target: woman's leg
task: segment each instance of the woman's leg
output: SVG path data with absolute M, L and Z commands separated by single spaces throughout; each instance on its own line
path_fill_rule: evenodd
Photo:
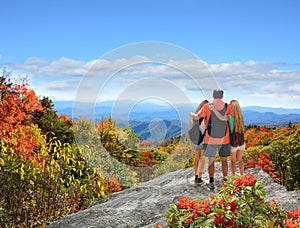
M 231 172 L 232 176 L 235 175 L 236 169 L 236 164 L 237 152 L 235 151 L 236 152 L 231 151 L 231 160 L 230 165 L 231 163 L 230 167 L 231 165 Z
M 237 150 L 236 155 L 237 155 L 237 159 L 240 173 L 240 175 L 243 175 L 244 173 L 244 164 L 242 159 L 243 151 L 245 150 Z
M 195 182 L 196 180 L 196 179 L 198 176 L 198 170 L 199 164 L 200 154 L 201 150 L 195 150 L 194 166 L 194 172 L 196 177 L 195 178 Z
M 202 178 L 203 172 L 204 172 L 205 164 L 204 150 L 200 150 L 199 157 L 199 161 L 200 163 L 198 171 L 198 178 Z

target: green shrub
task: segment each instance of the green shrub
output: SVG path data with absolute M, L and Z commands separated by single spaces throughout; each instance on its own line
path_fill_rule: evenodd
M 261 184 L 261 182 L 256 180 L 251 174 L 246 174 L 241 177 L 236 176 L 223 184 L 218 195 L 211 195 L 209 200 L 205 200 L 197 199 L 191 200 L 184 196 L 180 197 L 178 204 L 171 204 L 166 216 L 168 224 L 168 227 L 294 227 L 298 227 L 300 223 L 300 208 L 298 208 L 293 212 L 286 212 L 278 206 L 274 200 L 269 204 L 264 203 L 265 191 Z M 155 227 L 161 227 L 159 223 Z

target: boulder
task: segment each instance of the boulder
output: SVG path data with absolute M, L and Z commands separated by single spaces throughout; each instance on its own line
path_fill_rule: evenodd
M 49 228 L 61 228 L 74 227 L 98 228 L 103 227 L 107 228 L 132 227 L 142 227 L 146 228 L 155 227 L 156 222 L 161 222 L 161 225 L 166 225 L 165 215 L 171 203 L 177 203 L 179 197 L 184 195 L 191 199 L 195 198 L 208 199 L 211 193 L 217 193 L 217 190 L 210 190 L 204 185 L 195 185 L 194 180 L 194 173 L 193 168 L 185 169 L 167 173 L 149 181 L 141 183 L 136 186 L 111 195 L 87 209 L 67 216 L 47 226 Z M 268 203 L 274 199 L 280 207 L 288 211 L 293 210 L 300 206 L 300 191 L 287 191 L 285 187 L 275 183 L 271 177 L 261 169 L 249 169 L 245 171 L 251 173 L 259 180 L 262 180 L 263 186 L 265 187 L 267 196 L 265 202 Z M 216 163 L 215 183 L 218 188 L 222 183 L 221 168 L 219 163 Z M 205 172 L 203 178 L 207 181 L 209 175 Z

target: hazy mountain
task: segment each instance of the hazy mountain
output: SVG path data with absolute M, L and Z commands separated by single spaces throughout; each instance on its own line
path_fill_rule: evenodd
M 277 114 L 300 114 L 300 109 L 296 108 L 297 109 L 289 108 L 275 108 L 269 107 L 253 106 L 249 106 L 247 107 L 242 107 L 242 110 L 245 111 L 253 111 L 263 113 L 267 112 L 271 112 Z
M 85 103 L 73 103 L 73 101 L 54 101 L 54 108 L 60 114 L 64 114 L 75 120 L 82 116 L 92 119 L 96 122 L 100 121 L 102 117 L 106 118 L 112 115 L 117 122 L 118 126 L 125 127 L 130 127 L 136 134 L 140 134 L 142 140 L 160 140 L 174 136 L 178 136 L 188 131 L 189 113 L 194 110 L 197 104 L 191 105 L 181 104 L 174 106 L 168 105 L 154 104 L 146 102 L 142 102 L 136 104 L 131 101 L 109 101 L 98 103 L 95 105 L 89 105 Z M 295 123 L 300 122 L 300 109 L 276 108 L 253 106 L 242 107 L 245 125 L 266 125 L 270 127 L 286 126 L 290 123 Z

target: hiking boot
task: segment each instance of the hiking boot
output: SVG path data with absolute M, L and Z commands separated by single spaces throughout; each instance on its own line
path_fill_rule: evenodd
M 213 182 L 209 183 L 207 183 L 206 186 L 210 189 L 214 189 L 215 187 Z
M 198 180 L 198 176 L 196 174 L 195 177 L 194 181 L 196 184 Z
M 206 183 L 200 178 L 198 178 L 197 181 L 194 182 L 198 185 L 204 185 Z

